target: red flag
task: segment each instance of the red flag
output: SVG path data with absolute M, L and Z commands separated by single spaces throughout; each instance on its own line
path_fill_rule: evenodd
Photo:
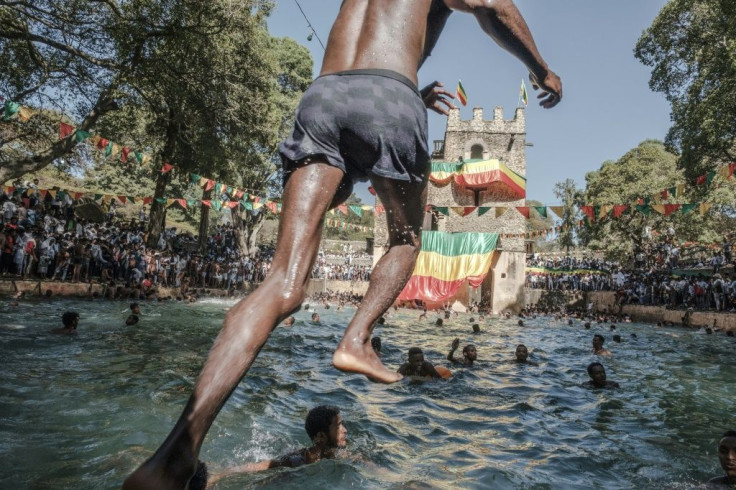
M 185 209 L 187 208 L 187 200 L 182 198 L 178 198 L 180 199 L 176 199 L 176 200 L 181 207 Z
M 164 163 L 162 168 L 161 173 L 166 173 L 170 171 L 174 168 L 174 166 L 168 163 Z
M 244 195 L 244 192 L 241 190 L 236 190 L 235 194 L 235 198 L 238 200 L 242 199 Z
M 664 215 L 666 216 L 670 214 L 679 209 L 681 205 L 679 204 L 666 204 L 664 205 L 665 211 Z
M 102 149 L 106 149 L 109 144 L 109 142 L 108 140 L 104 138 L 100 138 L 97 144 L 97 148 Z
M 60 123 L 59 128 L 59 140 L 64 139 L 74 133 L 75 128 L 72 126 L 68 124 L 64 123 Z
M 661 199 L 664 200 L 668 199 L 668 190 L 664 190 L 660 192 Z
M 211 201 L 209 200 L 202 200 L 201 203 L 206 206 L 209 207 L 211 207 Z
M 526 206 L 522 206 L 524 207 L 516 207 L 517 210 L 527 219 L 531 218 L 530 217 L 530 208 Z
M 697 178 L 696 183 L 697 185 L 701 185 L 706 183 L 707 181 L 707 175 L 702 175 Z
M 213 180 L 209 180 L 208 178 L 206 185 L 205 186 L 205 191 L 208 191 L 214 188 L 215 183 Z
M 146 197 L 144 198 L 143 199 L 143 203 L 144 205 L 152 203 L 153 199 L 153 197 Z
M 131 149 L 127 147 L 123 147 L 121 154 L 122 156 L 121 155 L 122 162 L 127 162 L 127 160 L 128 156 L 131 151 Z
M 626 205 L 614 205 L 613 210 L 613 218 L 617 218 L 621 216 L 628 208 L 630 206 Z
M 371 195 L 375 196 L 376 194 L 376 193 L 375 189 L 371 186 L 369 186 L 368 190 Z
M 589 219 L 594 220 L 595 218 L 595 214 L 594 207 L 592 206 L 581 206 L 581 211 L 588 216 Z
M 730 179 L 736 169 L 736 162 L 733 162 L 729 164 L 729 168 L 728 177 L 730 181 Z
M 127 198 L 127 197 L 123 195 L 121 195 L 117 196 L 118 199 L 121 203 L 126 204 Z
M 337 209 L 345 215 L 347 216 L 348 214 L 348 209 L 346 204 L 342 204 L 337 206 Z

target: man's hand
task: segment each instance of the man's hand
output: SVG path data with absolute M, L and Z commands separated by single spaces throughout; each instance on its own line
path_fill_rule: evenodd
M 455 95 L 441 88 L 445 85 L 438 81 L 434 81 L 434 82 L 425 87 L 420 91 L 425 107 L 443 115 L 449 115 L 449 109 L 452 109 L 456 107 L 447 99 L 454 99 Z
M 458 338 L 456 338 L 452 343 L 451 349 L 454 351 L 458 348 L 460 343 L 460 339 Z
M 545 78 L 540 82 L 536 76 L 532 73 L 528 74 L 534 90 L 543 90 L 537 97 L 538 99 L 542 99 L 539 103 L 539 105 L 545 108 L 551 108 L 558 104 L 562 97 L 562 84 L 560 79 L 555 73 L 548 69 Z

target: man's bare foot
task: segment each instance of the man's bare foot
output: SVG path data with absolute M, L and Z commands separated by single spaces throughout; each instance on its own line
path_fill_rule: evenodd
M 399 373 L 388 370 L 376 355 L 372 347 L 370 342 L 353 342 L 343 339 L 338 346 L 333 355 L 333 366 L 341 371 L 362 374 L 366 376 L 372 381 L 389 384 L 401 380 L 403 376 Z
M 155 454 L 143 464 L 124 481 L 123 486 L 123 490 L 179 490 L 186 489 L 191 478 L 194 474 L 196 469 L 196 459 L 194 466 L 186 464 L 182 461 L 178 461 L 173 468 L 163 466 Z

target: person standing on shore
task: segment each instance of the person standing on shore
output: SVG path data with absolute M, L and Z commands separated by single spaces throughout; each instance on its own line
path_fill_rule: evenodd
M 354 181 L 369 179 L 386 210 L 389 248 L 373 269 L 369 288 L 332 357 L 333 365 L 339 370 L 365 375 L 376 382 L 393 383 L 403 376 L 384 367 L 369 341 L 377 320 L 388 310 L 410 277 L 420 249 L 420 232 L 425 212 L 430 162 L 427 134 L 427 108 L 448 115 L 452 96 L 439 81 L 417 90 L 417 70 L 428 57 L 453 10 L 472 13 L 487 35 L 526 64 L 535 89 L 542 88 L 540 106 L 551 109 L 562 97 L 562 83 L 540 55 L 524 19 L 512 0 L 344 0 L 330 33 L 321 72 L 304 95 L 297 111 L 293 132 L 280 146 L 285 178 L 282 209 L 277 246 L 269 274 L 258 289 L 235 305 L 229 312 L 181 417 L 157 452 L 126 480 L 123 488 L 185 488 L 196 469 L 199 451 L 211 424 L 264 345 L 274 327 L 301 305 L 319 247 L 325 212 L 349 198 Z

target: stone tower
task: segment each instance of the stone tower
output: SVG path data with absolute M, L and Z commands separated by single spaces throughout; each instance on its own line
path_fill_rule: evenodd
M 519 310 L 524 303 L 525 260 L 526 256 L 524 235 L 526 228 L 526 219 L 513 207 L 526 205 L 525 198 L 503 185 L 495 183 L 484 188 L 468 189 L 451 182 L 444 185 L 438 185 L 430 181 L 428 185 L 428 204 L 440 207 L 500 207 L 509 209 L 497 218 L 493 209 L 479 217 L 477 210 L 463 217 L 451 212 L 446 216 L 436 213 L 428 213 L 423 228 L 446 232 L 487 232 L 500 234 L 491 268 L 479 291 L 464 288 L 455 299 L 466 304 L 471 300 L 478 300 L 497 313 L 506 309 Z M 523 108 L 517 108 L 513 120 L 503 120 L 503 108 L 496 106 L 491 120 L 484 120 L 483 108 L 475 107 L 471 120 L 461 120 L 459 108 L 451 110 L 447 120 L 445 139 L 434 141 L 433 162 L 458 162 L 478 159 L 487 160 L 496 159 L 518 175 L 525 178 L 526 168 L 525 150 L 526 144 L 525 114 Z M 387 239 L 385 215 L 380 213 L 375 220 L 375 261 L 382 255 Z M 522 237 L 507 238 L 510 233 Z

